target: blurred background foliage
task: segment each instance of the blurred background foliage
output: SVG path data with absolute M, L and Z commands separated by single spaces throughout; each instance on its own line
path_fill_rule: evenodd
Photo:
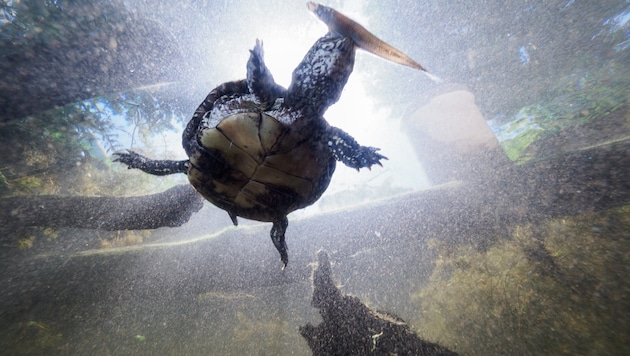
M 49 194 L 56 195 L 115 196 L 152 193 L 159 189 L 165 189 L 181 181 L 176 178 L 157 180 L 132 172 L 121 174 L 123 168 L 111 164 L 109 156 L 113 151 L 140 146 L 148 150 L 157 149 L 154 134 L 177 131 L 176 125 L 182 125 L 187 115 L 162 90 L 160 85 L 116 92 L 62 105 L 46 110 L 36 110 L 33 114 L 22 117 L 4 117 L 0 125 L 0 196 Z M 63 51 L 68 44 L 83 45 L 88 57 L 108 56 L 106 49 L 115 51 L 119 45 L 115 36 L 107 37 L 105 49 L 97 46 L 100 37 L 107 33 L 120 33 L 134 16 L 118 1 L 94 2 L 70 1 L 4 1 L 0 2 L 0 56 L 11 71 L 11 62 L 19 58 L 36 62 L 39 57 L 47 58 L 49 51 Z M 35 241 L 42 243 L 55 240 L 59 232 L 53 229 L 28 227 L 11 233 L 15 246 L 21 250 L 33 248 Z M 151 234 L 147 232 L 98 232 L 101 248 L 139 243 Z M 47 70 L 53 70 L 68 64 L 52 62 Z M 91 78 L 85 76 L 83 84 L 89 88 Z M 26 75 L 28 79 L 37 74 L 18 73 L 12 75 Z M 69 97 L 82 95 L 69 92 Z M 85 38 L 91 38 L 94 42 L 86 42 Z M 69 51 L 68 58 L 76 58 Z
M 116 167 L 111 165 L 108 156 L 116 150 L 141 146 L 149 150 L 156 148 L 154 134 L 179 130 L 188 116 L 190 109 L 182 110 L 168 94 L 160 91 L 161 85 L 155 85 L 95 95 L 80 101 L 64 103 L 48 110 L 35 111 L 31 116 L 6 118 L 0 122 L 0 188 L 0 196 L 16 194 L 117 195 L 150 192 L 152 185 L 140 175 L 129 175 L 124 179 L 116 178 Z M 30 59 L 45 58 L 56 48 L 63 50 L 69 45 L 88 52 L 86 60 L 118 55 L 125 30 L 137 16 L 119 1 L 90 2 L 66 0 L 26 1 L 1 0 L 0 5 L 0 57 L 10 61 L 20 58 Z M 86 81 L 83 85 L 90 91 L 90 81 L 99 79 L 86 76 L 78 79 Z M 49 71 L 61 68 L 68 63 L 49 63 Z M 106 47 L 100 47 L 100 37 L 106 37 Z M 111 68 L 104 68 L 106 77 Z M 67 61 L 74 58 L 68 53 Z M 85 95 L 76 93 L 69 97 Z
M 134 90 L 105 97 L 99 97 L 57 108 L 23 118 L 0 123 L 0 150 L 5 153 L 0 158 L 0 165 L 3 177 L 3 195 L 14 194 L 118 195 L 133 191 L 138 193 L 151 191 L 150 179 L 141 179 L 142 175 L 130 175 L 124 179 L 115 179 L 119 168 L 111 164 L 108 157 L 112 152 L 125 148 L 131 148 L 139 145 L 148 149 L 155 148 L 154 134 L 175 130 L 174 123 L 183 122 L 183 115 L 168 105 L 168 101 L 162 101 L 158 95 L 145 90 Z M 125 146 L 119 139 L 120 132 L 125 134 Z M 142 181 L 134 181 L 135 177 Z

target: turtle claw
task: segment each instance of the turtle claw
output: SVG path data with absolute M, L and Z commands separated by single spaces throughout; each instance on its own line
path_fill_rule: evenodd
M 382 167 L 383 166 L 380 160 L 387 160 L 388 158 L 376 152 L 381 149 L 375 147 L 361 146 L 360 156 L 356 158 L 359 162 L 359 167 L 367 167 L 371 172 L 371 167 L 377 164 Z
M 353 139 L 349 134 L 338 128 L 330 126 L 328 130 L 328 136 L 326 137 L 326 141 L 331 149 L 333 155 L 337 160 L 342 162 L 347 166 L 358 170 L 363 167 L 370 169 L 372 165 L 378 164 L 378 165 L 382 166 L 380 160 L 388 158 L 376 152 L 381 149 L 374 147 L 366 146 L 362 146 Z
M 139 168 L 149 160 L 148 158 L 143 156 L 139 154 L 134 151 L 127 149 L 126 152 L 116 152 L 111 155 L 114 156 L 113 162 L 118 162 L 127 165 L 127 169 Z
M 377 153 L 378 148 L 371 147 L 361 146 L 358 154 L 356 155 L 341 156 L 340 160 L 346 165 L 352 168 L 356 168 L 358 172 L 362 168 L 368 168 L 370 171 L 372 166 L 377 164 L 382 167 L 383 166 L 380 160 L 388 158 Z
M 279 251 L 281 256 L 280 259 L 281 263 L 283 264 L 282 269 L 284 271 L 288 264 L 288 255 L 286 245 L 285 243 L 284 251 Z

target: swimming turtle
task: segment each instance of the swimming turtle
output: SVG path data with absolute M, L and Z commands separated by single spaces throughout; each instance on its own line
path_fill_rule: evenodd
M 180 161 L 153 160 L 133 152 L 115 153 L 117 161 L 154 175 L 181 173 L 187 174 L 189 181 L 204 198 L 227 212 L 236 226 L 238 217 L 273 223 L 271 238 L 280 254 L 284 269 L 289 261 L 284 235 L 288 225 L 287 214 L 316 202 L 328 186 L 338 160 L 355 169 L 377 165 L 387 158 L 378 153 L 378 148 L 359 145 L 348 133 L 327 123 L 323 116 L 326 109 L 337 101 L 353 69 L 356 47 L 361 48 L 388 59 L 426 72 L 424 68 L 402 53 L 377 38 L 360 25 L 331 8 L 309 2 L 308 9 L 329 26 L 329 32 L 315 43 L 294 71 L 291 84 L 287 90 L 276 83 L 264 62 L 262 43 L 257 40 L 248 60 L 246 79 L 224 83 L 212 90 L 194 113 L 183 134 L 182 142 L 189 159 Z

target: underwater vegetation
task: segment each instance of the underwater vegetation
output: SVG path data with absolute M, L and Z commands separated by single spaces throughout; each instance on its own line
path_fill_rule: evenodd
M 114 182 L 116 167 L 111 167 L 106 150 L 110 152 L 123 147 L 118 134 L 126 129 L 125 124 L 133 131 L 128 133 L 131 138 L 131 145 L 139 141 L 149 149 L 154 148 L 149 137 L 156 132 L 172 129 L 172 121 L 179 117 L 176 111 L 167 105 L 158 103 L 159 95 L 150 91 L 132 90 L 128 92 L 114 94 L 108 97 L 103 96 L 45 111 L 19 119 L 14 119 L 0 124 L 0 150 L 4 153 L 0 158 L 0 180 L 1 196 L 23 194 L 113 195 L 121 195 L 142 187 L 144 192 L 147 181 L 134 179 Z
M 31 320 L 18 323 L 11 331 L 13 343 L 9 348 L 13 354 L 33 355 L 36 354 L 53 354 L 57 352 L 61 352 L 66 348 L 63 344 L 63 334 L 54 328 L 53 324 L 40 320 Z
M 126 246 L 143 244 L 142 243 L 144 239 L 150 237 L 151 233 L 150 230 L 133 230 L 129 231 L 116 231 L 113 237 L 109 238 L 112 235 L 108 233 L 106 238 L 100 238 L 100 248 L 112 248 Z
M 512 235 L 500 240 L 484 252 L 467 245 L 448 245 L 436 240 L 432 246 L 439 254 L 429 283 L 412 297 L 421 307 L 421 313 L 415 321 L 419 335 L 444 344 L 458 352 L 469 355 L 514 354 L 584 355 L 589 354 L 630 354 L 630 346 L 627 341 L 630 330 L 630 302 L 627 297 L 630 287 L 627 276 L 630 272 L 630 206 L 602 212 L 551 220 L 539 226 L 527 225 L 513 227 Z
M 288 322 L 277 316 L 269 315 L 266 313 L 260 313 L 256 315 L 250 315 L 244 312 L 237 312 L 236 316 L 238 323 L 232 328 L 233 342 L 230 349 L 233 354 L 272 354 L 275 349 L 278 353 L 285 348 L 287 343 L 293 344 L 300 341 L 295 331 L 290 327 Z
M 588 127 L 603 123 L 611 127 L 616 127 L 616 131 L 600 134 L 598 138 L 605 136 L 607 140 L 614 138 L 627 138 L 630 133 L 630 115 L 628 110 L 630 94 L 630 70 L 624 65 L 612 61 L 598 69 L 584 70 L 559 78 L 555 87 L 547 89 L 547 96 L 539 102 L 521 108 L 509 118 L 509 122 L 493 128 L 506 153 L 511 160 L 521 163 L 537 158 L 541 158 L 540 146 L 549 145 L 560 148 L 565 151 L 575 148 L 580 148 L 567 143 L 565 138 L 571 140 L 578 136 L 584 136 L 584 132 Z M 563 138 L 562 142 L 552 141 L 559 136 Z M 585 145 L 602 142 L 584 142 Z M 505 121 L 507 118 L 501 118 L 496 121 Z M 620 125 L 613 125 L 617 120 Z

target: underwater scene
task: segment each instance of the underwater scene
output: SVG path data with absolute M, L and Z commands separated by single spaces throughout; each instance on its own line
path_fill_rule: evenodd
M 325 2 L 216 0 L 156 1 L 0 0 L 0 353 L 4 355 L 630 355 L 630 124 L 630 0 L 476 1 L 333 0 Z

